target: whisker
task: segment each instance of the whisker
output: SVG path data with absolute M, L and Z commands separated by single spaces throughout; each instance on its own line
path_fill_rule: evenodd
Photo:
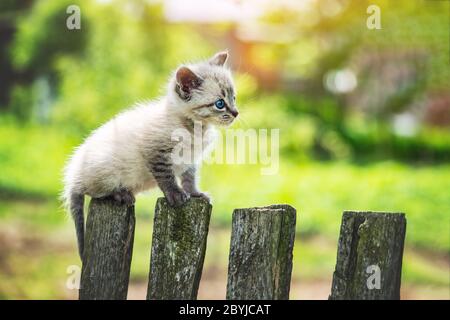
M 241 114 L 238 118 L 236 118 L 240 125 L 241 123 L 246 130 L 247 128 L 248 130 L 249 126 L 247 122 L 242 116 Z

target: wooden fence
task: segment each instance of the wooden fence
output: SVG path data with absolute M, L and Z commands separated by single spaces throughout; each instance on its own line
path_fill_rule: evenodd
M 226 298 L 232 300 L 246 300 L 289 299 L 296 220 L 296 210 L 288 205 L 273 205 L 265 207 L 235 209 L 233 215 Z M 386 213 L 345 211 L 343 215 L 337 253 L 337 259 L 329 299 L 399 299 L 403 250 L 406 228 L 405 214 L 399 213 Z M 159 198 L 155 209 L 147 299 L 196 299 L 202 272 L 207 243 L 207 238 L 212 206 L 203 199 L 195 198 L 179 208 L 171 208 L 164 198 Z M 127 295 L 135 227 L 134 207 L 120 206 L 109 200 L 93 199 L 90 204 L 86 227 L 86 243 L 79 294 L 79 299 L 126 299 Z

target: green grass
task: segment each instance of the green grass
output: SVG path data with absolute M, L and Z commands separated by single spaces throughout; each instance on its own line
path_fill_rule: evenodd
M 233 208 L 264 205 L 275 203 L 289 203 L 298 209 L 298 230 L 306 234 L 324 234 L 334 239 L 338 236 L 342 211 L 347 210 L 366 210 L 400 212 L 405 212 L 408 220 L 407 233 L 407 243 L 419 247 L 448 252 L 450 245 L 449 223 L 450 201 L 448 195 L 450 188 L 450 165 L 426 167 L 415 167 L 389 162 L 360 166 L 344 163 L 303 163 L 295 164 L 285 161 L 281 166 L 279 175 L 273 176 L 261 176 L 257 167 L 243 166 L 216 166 L 205 167 L 203 171 L 203 187 L 210 191 L 213 197 L 215 206 L 213 221 L 225 225 L 229 223 Z
M 74 145 L 76 139 L 55 128 L 49 128 L 38 126 L 17 126 L 13 123 L 8 123 L 0 118 L 0 166 L 1 170 L 0 179 L 0 196 L 6 194 L 42 197 L 53 197 L 59 193 L 61 189 L 62 168 L 66 159 Z

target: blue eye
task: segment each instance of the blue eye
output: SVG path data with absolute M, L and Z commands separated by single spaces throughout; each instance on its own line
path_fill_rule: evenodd
M 223 109 L 225 107 L 225 103 L 223 99 L 220 99 L 216 101 L 215 104 L 216 108 L 221 109 Z

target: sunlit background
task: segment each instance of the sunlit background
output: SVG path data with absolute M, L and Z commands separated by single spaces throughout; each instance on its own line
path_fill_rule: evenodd
M 247 1 L 231 0 L 109 1 L 1 0 L 0 5 L 0 299 L 75 299 L 78 292 L 66 288 L 67 266 L 80 264 L 77 254 L 73 224 L 60 207 L 61 170 L 69 154 L 90 132 L 112 116 L 135 102 L 154 98 L 164 93 L 168 76 L 180 63 L 208 57 L 219 50 L 228 49 L 238 89 L 237 101 L 241 112 L 236 128 L 280 128 L 280 172 L 275 175 L 260 175 L 260 165 L 207 165 L 203 167 L 201 187 L 213 197 L 213 213 L 199 299 L 223 299 L 225 293 L 232 208 L 288 203 L 297 208 L 298 214 L 291 299 L 326 299 L 330 292 L 341 214 L 346 209 L 406 212 L 408 222 L 402 282 L 402 299 L 449 299 L 450 205 L 450 86 L 449 1 L 415 0 L 281 0 Z M 146 294 L 154 203 L 161 192 L 155 190 L 137 199 L 137 222 L 129 298 L 142 299 Z M 81 8 L 81 30 L 68 30 L 66 9 L 72 3 Z M 381 10 L 381 30 L 367 28 L 367 7 L 375 3 Z

